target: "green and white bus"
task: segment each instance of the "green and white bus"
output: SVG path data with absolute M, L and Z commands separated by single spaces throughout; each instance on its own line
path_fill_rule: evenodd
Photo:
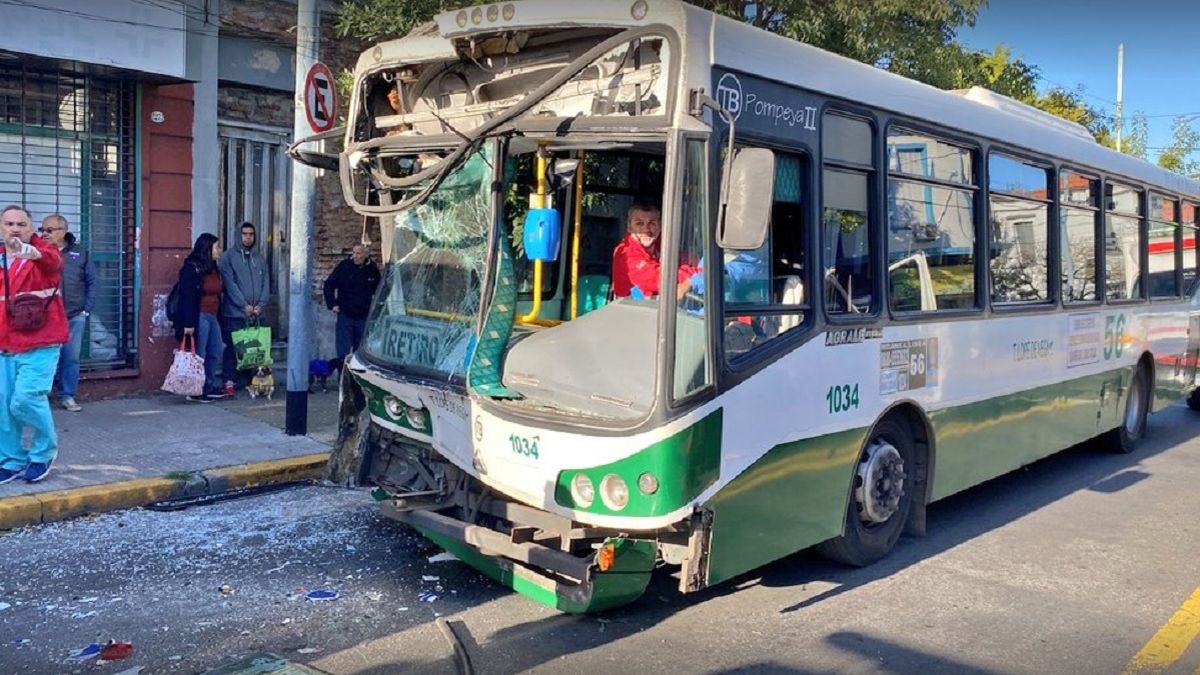
M 303 162 L 340 170 L 345 198 L 359 212 L 379 219 L 387 266 L 364 340 L 342 377 L 343 439 L 361 452 L 358 479 L 374 487 L 383 510 L 502 583 L 565 612 L 612 608 L 637 599 L 657 566 L 677 567 L 680 591 L 697 591 L 810 546 L 853 566 L 884 557 L 902 534 L 924 532 L 926 505 L 1095 436 L 1117 451 L 1133 451 L 1145 434 L 1147 413 L 1193 395 L 1200 338 L 1196 235 L 1200 184 L 1097 145 L 1085 129 L 984 90 L 944 92 L 672 0 L 524 0 L 444 12 L 406 37 L 367 50 L 358 61 L 342 153 L 325 155 L 300 143 L 292 152 Z M 679 292 L 613 297 L 613 254 L 633 202 L 661 202 L 660 287 Z

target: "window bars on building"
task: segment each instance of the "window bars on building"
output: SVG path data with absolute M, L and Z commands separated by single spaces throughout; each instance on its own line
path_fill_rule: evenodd
M 137 347 L 136 310 L 135 89 L 133 82 L 85 73 L 68 65 L 20 59 L 0 62 L 0 203 L 20 204 L 31 212 L 36 228 L 45 216 L 58 212 L 66 217 L 81 246 L 90 252 L 97 274 L 97 300 L 85 334 L 82 357 L 87 369 L 110 369 L 136 366 Z

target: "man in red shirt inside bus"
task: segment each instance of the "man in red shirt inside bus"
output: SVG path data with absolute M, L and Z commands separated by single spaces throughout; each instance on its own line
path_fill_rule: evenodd
M 660 260 L 661 211 L 655 204 L 638 198 L 629 209 L 627 219 L 627 236 L 616 246 L 613 256 L 612 286 L 614 297 L 652 298 L 659 293 L 661 265 Z M 681 262 L 677 278 L 678 284 L 676 296 L 681 297 L 690 287 L 688 278 L 700 269 Z

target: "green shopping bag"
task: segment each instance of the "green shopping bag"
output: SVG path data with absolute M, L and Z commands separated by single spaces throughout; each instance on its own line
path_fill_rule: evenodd
M 272 364 L 271 347 L 271 327 L 261 325 L 256 318 L 252 323 L 246 327 L 232 332 L 231 336 L 237 359 L 237 368 L 241 370 L 252 369 Z

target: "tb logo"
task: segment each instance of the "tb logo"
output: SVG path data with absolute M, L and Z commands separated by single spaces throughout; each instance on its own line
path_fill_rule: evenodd
M 741 84 L 737 76 L 731 73 L 727 73 L 721 77 L 717 84 L 716 91 L 716 101 L 730 113 L 735 120 L 739 119 L 743 104 L 743 93 Z

